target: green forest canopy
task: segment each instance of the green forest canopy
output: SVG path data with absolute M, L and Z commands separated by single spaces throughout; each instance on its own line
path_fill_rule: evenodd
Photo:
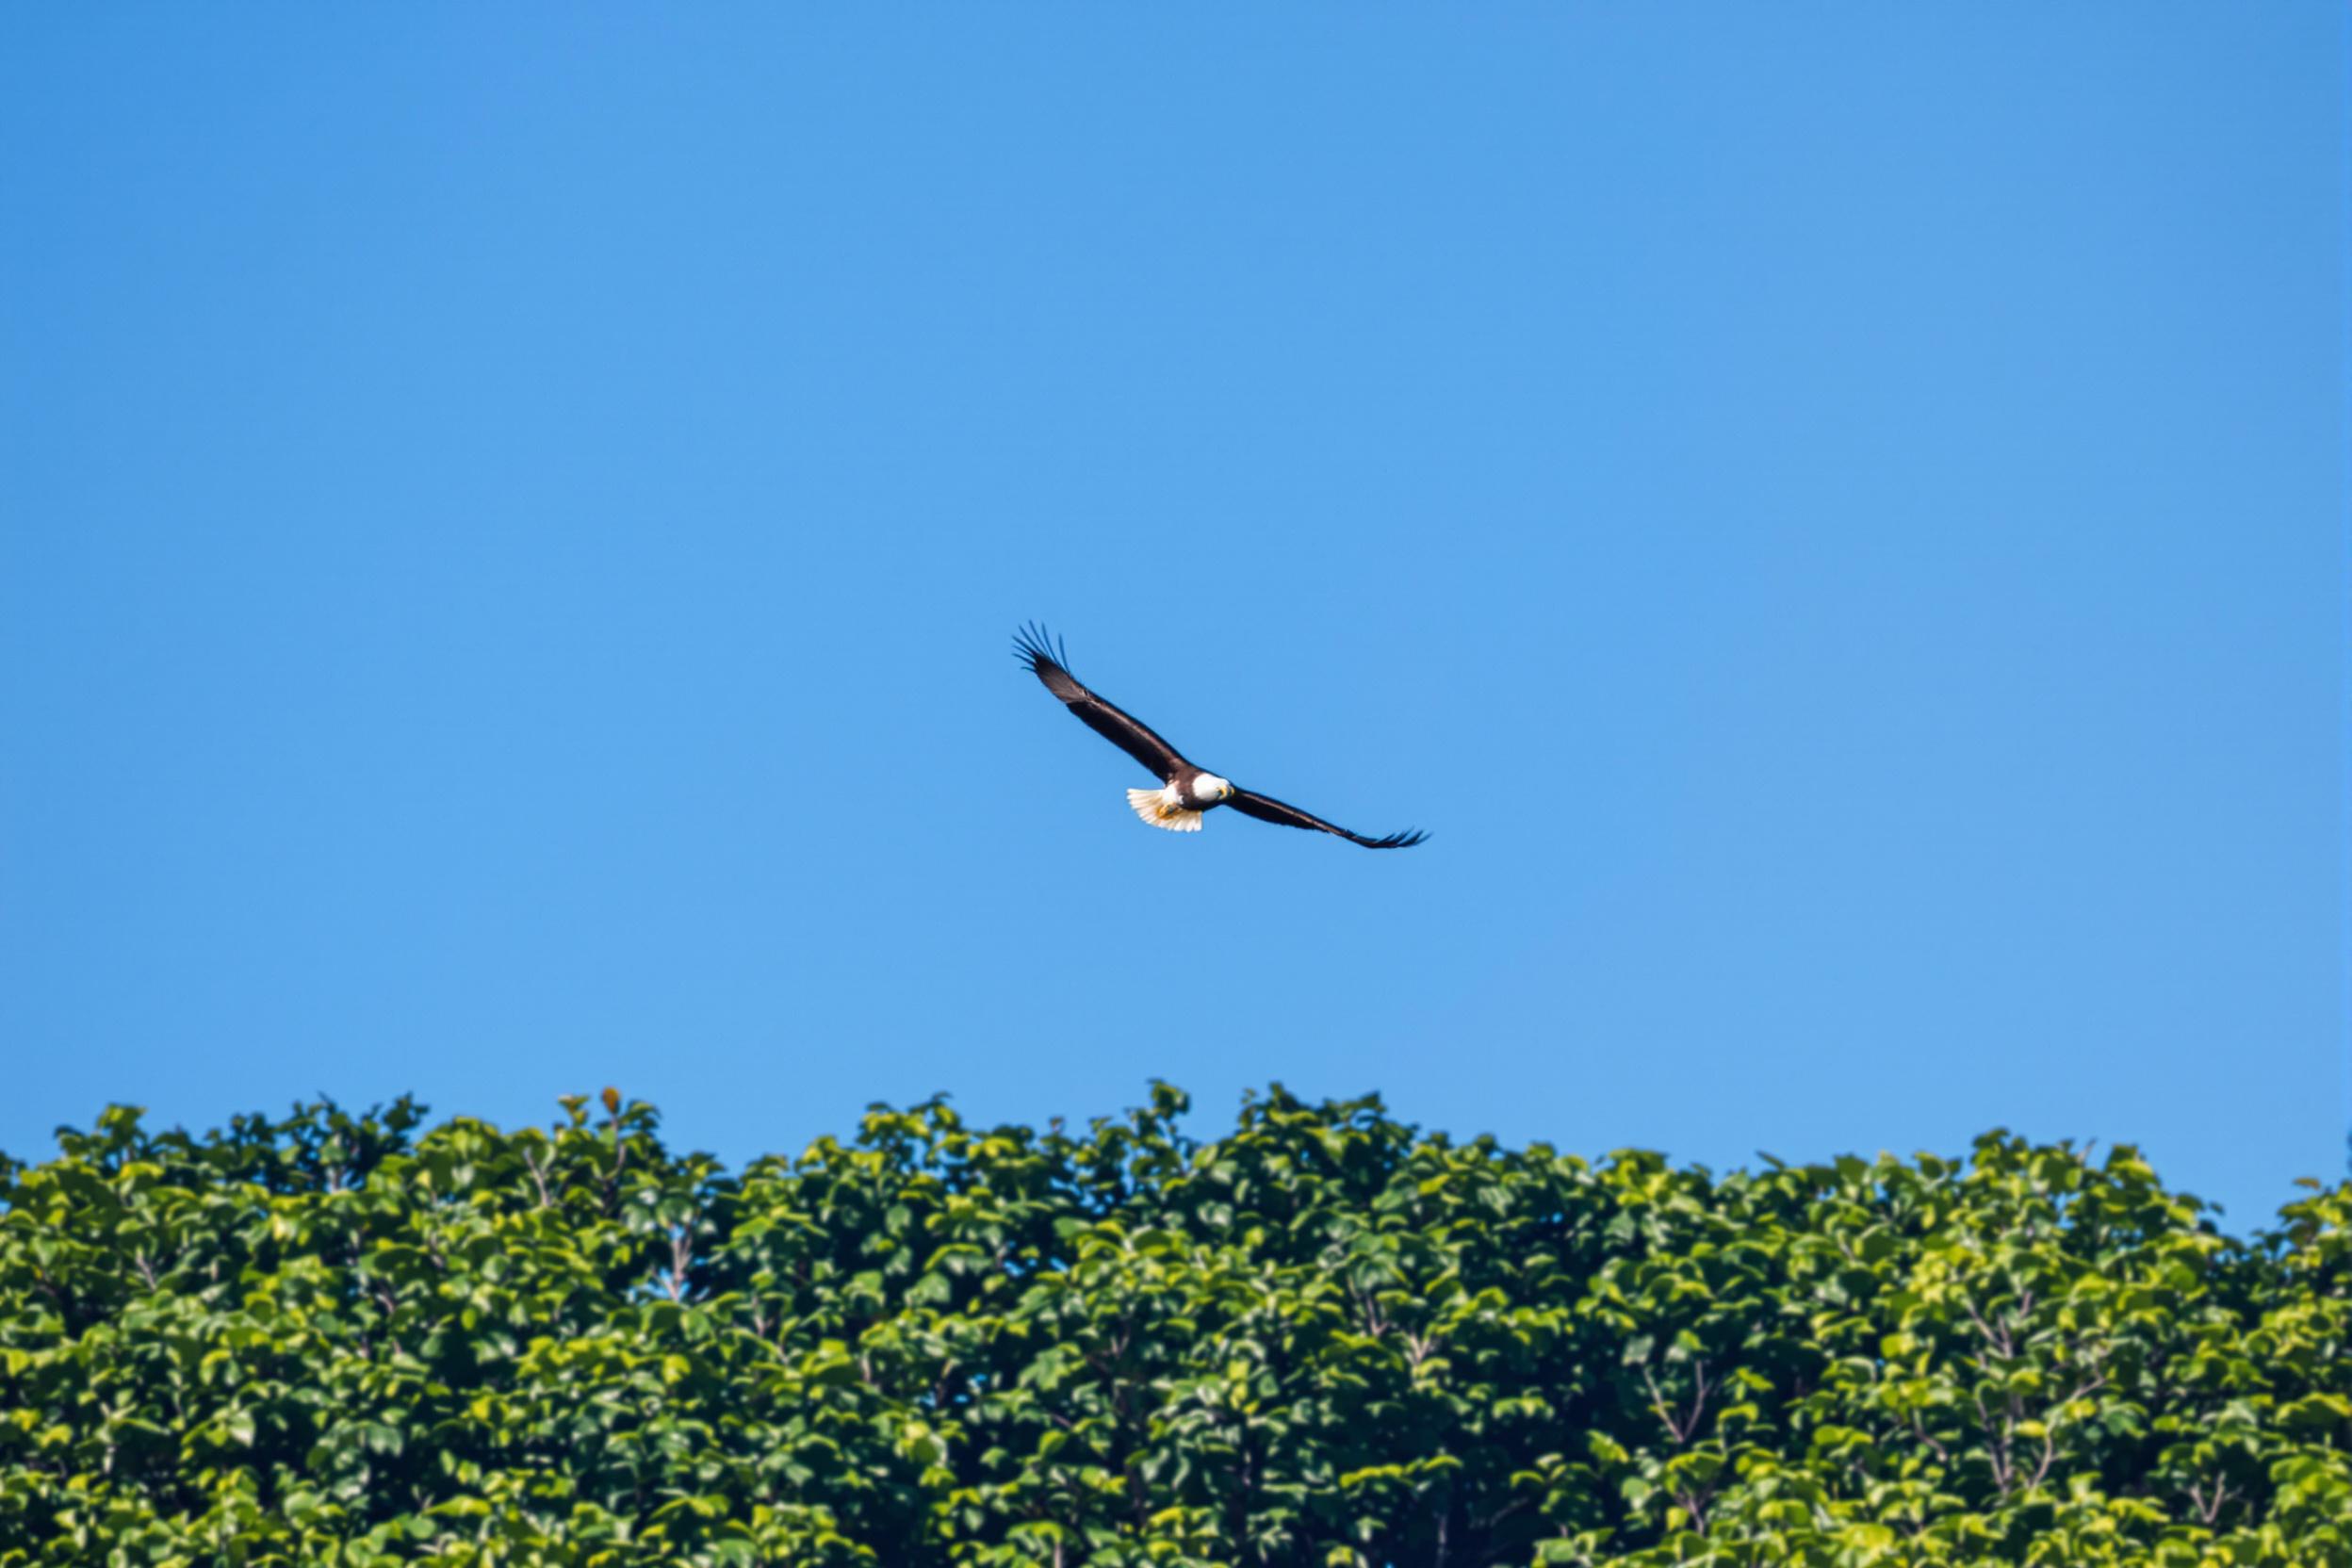
M 2352 1184 L 2311 1191 L 2251 1241 L 2229 1239 L 2126 1147 L 2103 1155 L 1988 1134 L 1966 1159 L 1857 1160 L 1719 1175 L 1628 1151 L 1600 1160 L 1416 1132 L 1369 1100 L 1308 1105 L 1275 1088 L 1209 1142 L 1184 1134 L 1182 1093 L 1155 1085 L 1150 1105 L 1084 1130 L 967 1127 L 945 1102 L 873 1111 L 856 1137 L 730 1171 L 662 1144 L 651 1105 L 569 1097 L 555 1127 L 511 1132 L 402 1102 L 360 1115 L 323 1102 L 195 1138 L 114 1107 L 39 1165 L 0 1161 L 0 1563 L 1399 1564 L 2352 1563 Z

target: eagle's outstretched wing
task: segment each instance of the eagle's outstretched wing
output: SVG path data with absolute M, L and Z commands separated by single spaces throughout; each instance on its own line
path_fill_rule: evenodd
M 1238 790 L 1225 803 L 1229 808 L 1250 817 L 1276 824 L 1330 833 L 1369 849 L 1387 849 L 1411 846 L 1424 841 L 1428 835 L 1414 829 L 1376 839 L 1356 834 L 1291 806 L 1247 790 Z
M 1140 761 L 1155 776 L 1166 780 L 1187 763 L 1172 746 L 1145 725 L 1083 686 L 1066 668 L 1066 650 L 1040 627 L 1024 626 L 1015 639 L 1016 657 L 1084 723 Z

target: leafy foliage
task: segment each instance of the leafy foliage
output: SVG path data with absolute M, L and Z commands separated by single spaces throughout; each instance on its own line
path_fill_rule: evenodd
M 730 1172 L 663 1147 L 649 1105 L 569 1098 L 556 1126 L 508 1133 L 463 1117 L 428 1129 L 411 1102 L 358 1116 L 324 1103 L 195 1139 L 114 1107 L 41 1165 L 0 1161 L 0 1563 L 710 1564 L 2352 1564 L 2352 1184 L 2310 1193 L 2252 1244 L 2228 1240 L 2127 1148 L 2102 1157 L 1989 1134 L 1965 1162 L 1924 1156 L 1711 1175 L 1632 1152 L 1604 1160 L 1417 1134 L 1369 1101 L 1307 1105 L 1275 1089 L 1208 1143 L 1180 1131 L 1184 1096 L 1161 1085 L 1147 1106 L 1086 1130 L 969 1129 L 944 1102 L 872 1112 L 858 1137 Z

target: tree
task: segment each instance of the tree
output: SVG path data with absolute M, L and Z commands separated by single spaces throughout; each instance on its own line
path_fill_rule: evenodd
M 1149 1104 L 1086 1129 L 969 1128 L 946 1102 L 873 1110 L 855 1137 L 730 1171 L 663 1145 L 652 1106 L 570 1097 L 554 1127 L 508 1132 L 462 1117 L 431 1127 L 410 1101 L 358 1115 L 323 1102 L 194 1138 L 115 1106 L 37 1165 L 0 1160 L 0 1564 L 127 1562 L 552 1564 L 1395 1564 L 2352 1563 L 2352 1184 L 2311 1191 L 2250 1243 L 2228 1239 L 2127 1147 L 2101 1157 L 1991 1133 L 1963 1161 L 1925 1155 L 1715 1174 L 1630 1151 L 1601 1159 L 1417 1132 L 1369 1100 L 1306 1105 L 1276 1087 L 1210 1142 L 1184 1134 L 1183 1094 L 1156 1085 Z

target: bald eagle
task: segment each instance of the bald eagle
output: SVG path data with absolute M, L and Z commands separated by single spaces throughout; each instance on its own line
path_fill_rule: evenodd
M 1333 834 L 1364 847 L 1384 850 L 1421 843 L 1428 835 L 1412 830 L 1375 839 L 1356 834 L 1283 803 L 1243 789 L 1189 762 L 1151 728 L 1082 685 L 1068 670 L 1066 650 L 1041 628 L 1024 626 L 1015 636 L 1016 658 L 1085 724 L 1135 758 L 1163 781 L 1160 789 L 1129 789 L 1129 806 L 1145 823 L 1171 831 L 1199 832 L 1204 812 L 1222 804 L 1258 820 Z

